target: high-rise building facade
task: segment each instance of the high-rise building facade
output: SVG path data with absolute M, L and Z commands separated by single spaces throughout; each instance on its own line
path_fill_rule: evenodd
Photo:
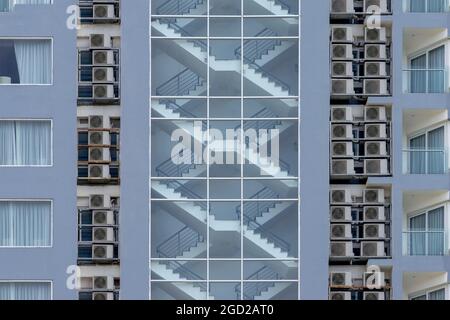
M 449 147 L 449 4 L 447 0 L 98 0 L 0 0 L 0 139 L 0 295 L 0 299 L 56 299 L 111 300 L 115 299 L 270 300 L 326 299 L 335 300 L 450 300 L 448 219 L 450 210 Z

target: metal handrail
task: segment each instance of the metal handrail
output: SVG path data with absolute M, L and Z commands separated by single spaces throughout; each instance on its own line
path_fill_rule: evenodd
M 288 93 L 288 95 L 291 95 L 291 90 L 289 85 L 259 65 L 244 57 L 244 61 L 249 67 L 253 69 L 264 77 L 268 78 L 270 82 L 271 81 L 275 83 L 275 85 L 281 86 L 282 90 L 289 92 Z
M 196 199 L 203 200 L 207 201 L 205 199 L 192 190 L 188 188 L 178 181 L 176 180 L 162 180 L 164 181 L 159 181 L 164 184 L 169 188 L 173 188 L 176 192 L 180 192 L 182 196 L 186 196 L 191 199 Z M 156 171 L 159 177 L 170 177 L 170 176 L 159 168 L 157 168 Z M 206 203 L 200 201 L 194 203 L 199 206 L 202 210 L 207 210 L 207 206 Z
M 244 225 L 246 225 L 249 229 L 258 233 L 264 238 L 265 238 L 270 242 L 272 242 L 275 246 L 279 248 L 283 251 L 285 252 L 289 252 L 290 250 L 290 244 L 286 241 L 281 238 L 265 228 L 260 224 L 253 218 L 249 216 L 244 213 L 243 215 L 243 219 Z M 238 215 L 238 219 L 240 219 L 241 214 L 239 211 Z
M 275 208 L 278 202 L 274 201 L 266 201 L 262 202 L 244 202 L 244 211 L 248 216 L 254 220 L 257 218 L 262 216 L 264 212 L 268 212 L 271 208 Z M 259 191 L 249 199 L 252 200 L 267 199 L 277 199 L 280 197 L 276 192 L 266 187 Z M 241 209 L 241 205 L 236 206 L 236 213 L 238 217 L 240 217 Z
M 166 99 L 160 99 L 159 101 L 160 103 L 165 105 L 167 108 L 179 113 L 181 115 L 179 116 L 186 117 L 196 118 L 198 117 L 181 106 L 177 104 L 174 100 Z
M 403 255 L 408 256 L 443 256 L 449 254 L 449 250 L 448 235 L 445 230 L 409 230 L 403 232 Z M 435 246 L 434 248 L 430 246 L 432 242 Z M 418 245 L 418 248 L 414 248 L 414 244 Z
M 260 296 L 262 293 L 275 285 L 276 283 L 268 282 L 259 283 L 255 282 L 244 283 L 244 291 L 243 295 L 246 300 L 254 300 L 255 296 Z M 281 278 L 278 273 L 272 270 L 267 266 L 264 266 L 249 276 L 246 280 L 280 280 Z M 235 286 L 235 291 L 237 295 L 237 299 L 240 299 L 241 291 L 241 285 L 239 284 Z
M 406 152 L 407 158 L 405 164 L 407 165 L 406 172 L 409 174 L 444 174 L 449 171 L 448 164 L 448 151 L 444 149 L 404 149 L 403 151 L 404 155 Z M 412 172 L 411 164 L 414 159 L 411 155 L 417 155 L 422 160 L 423 158 L 423 172 Z M 442 159 L 440 156 L 436 159 L 438 162 L 442 162 L 442 168 L 435 168 L 437 172 L 432 172 L 430 164 L 431 164 L 430 157 L 432 155 L 442 155 Z
M 245 121 L 244 126 L 244 130 L 253 129 L 257 130 L 262 129 L 273 129 L 277 126 L 282 124 L 283 123 L 279 120 L 271 120 L 267 119 L 269 120 L 251 120 Z M 277 118 L 277 116 L 267 108 L 264 108 L 250 117 L 252 118 Z M 240 124 L 235 127 L 235 130 L 238 130 L 240 128 Z
M 267 39 L 261 40 L 257 39 L 248 40 L 244 41 L 244 56 L 248 59 L 253 62 L 257 60 L 262 58 L 262 56 L 270 51 L 275 49 L 275 47 L 282 44 L 282 41 L 277 39 Z M 253 37 L 265 37 L 278 36 L 276 33 L 266 27 L 265 29 L 258 33 Z M 242 49 L 241 45 L 239 47 L 235 49 L 235 56 L 240 58 Z
M 191 10 L 196 8 L 198 4 L 203 4 L 205 0 L 168 0 L 162 4 L 156 9 L 156 13 L 159 15 L 182 15 L 189 12 Z
M 156 90 L 156 95 L 163 96 L 171 96 L 188 95 L 189 91 L 193 90 L 204 83 L 206 81 L 188 68 L 187 68 L 182 71 L 171 78 L 159 86 Z
M 177 273 L 183 278 L 194 281 L 206 281 L 205 279 L 193 271 L 185 267 L 184 265 L 177 261 L 160 261 L 160 263 L 165 264 L 167 268 L 171 269 L 173 272 Z M 207 291 L 207 287 L 206 283 L 200 282 L 193 282 L 192 285 L 198 287 L 203 291 Z M 160 258 L 169 258 L 171 257 L 167 257 L 160 253 Z
M 424 68 L 409 68 L 407 69 L 403 69 L 403 76 L 406 81 L 406 87 L 407 93 L 444 93 L 448 92 L 447 83 L 447 69 L 443 68 L 436 69 Z M 424 81 L 420 85 L 413 82 L 413 78 L 414 74 L 418 79 Z M 434 88 L 432 80 L 437 81 L 437 83 L 442 82 L 442 86 Z
M 201 234 L 190 228 L 186 226 L 167 239 L 157 246 L 156 250 L 158 254 L 170 258 L 176 258 L 183 255 L 183 253 L 198 245 L 199 242 L 203 242 L 204 238 Z
M 194 164 L 195 157 L 194 153 L 191 153 L 191 163 L 189 164 L 178 164 L 180 165 L 175 164 L 174 160 L 181 159 L 181 155 L 177 154 L 175 159 L 173 158 L 172 157 L 163 162 L 158 166 L 157 165 L 156 171 L 159 172 L 163 173 L 163 176 L 172 177 L 180 177 L 185 173 L 190 172 L 188 171 L 196 168 L 195 162 Z
M 167 24 L 169 28 L 171 28 L 180 34 L 181 36 L 186 37 L 195 37 L 195 36 L 186 31 L 186 30 L 175 23 L 177 22 L 173 20 L 175 19 L 167 18 L 161 18 L 160 21 Z M 195 47 L 196 46 L 200 48 L 202 52 L 206 52 L 208 47 L 206 43 L 204 41 L 196 39 L 191 39 L 186 41 L 193 43 Z

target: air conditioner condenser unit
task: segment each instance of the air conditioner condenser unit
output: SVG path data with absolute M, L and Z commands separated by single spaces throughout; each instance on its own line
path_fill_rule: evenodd
M 330 209 L 330 218 L 331 222 L 350 222 L 352 221 L 351 208 L 352 207 L 346 206 L 332 206 Z
M 387 156 L 387 145 L 385 141 L 379 142 L 381 141 L 371 141 L 365 143 L 365 156 L 370 157 L 383 157 Z
M 346 26 L 333 26 L 332 29 L 332 42 L 337 43 L 353 43 L 353 31 L 352 27 Z
M 353 60 L 353 48 L 352 44 L 333 44 L 331 50 L 331 55 L 333 60 Z
M 376 239 L 385 238 L 386 236 L 385 229 L 385 225 L 383 224 L 365 224 L 364 227 L 364 238 L 369 239 Z
M 332 77 L 337 78 L 349 78 L 353 77 L 353 66 L 352 62 L 344 61 L 340 61 L 338 62 L 334 61 L 331 66 L 332 72 Z
M 341 160 L 332 160 L 331 169 L 331 174 L 334 175 L 340 175 L 344 176 L 353 175 L 355 174 L 355 167 L 354 160 L 343 159 Z
M 352 79 L 332 79 L 331 87 L 332 93 L 332 95 L 353 95 L 355 94 L 354 85 L 354 80 Z
M 330 229 L 330 235 L 331 239 L 351 239 L 352 235 L 351 224 L 331 224 Z
M 349 241 L 344 241 L 346 242 L 331 242 L 330 247 L 330 256 L 338 258 L 339 257 L 352 257 L 354 256 L 353 249 L 353 243 Z
M 354 0 L 331 0 L 331 13 L 353 13 L 355 12 L 354 5 Z
M 385 249 L 384 242 L 380 241 L 376 241 L 378 242 L 361 242 L 361 256 L 364 257 L 384 257 L 385 255 Z
M 329 296 L 329 300 L 334 300 L 338 301 L 343 300 L 352 300 L 351 297 L 351 292 L 330 292 Z
M 335 189 L 330 191 L 330 199 L 331 203 L 336 204 L 351 204 L 352 202 L 351 194 L 349 190 L 341 189 Z
M 388 84 L 387 79 L 365 79 L 363 84 L 364 88 L 364 95 L 387 95 L 388 93 Z
M 387 75 L 387 69 L 386 62 L 380 62 L 373 61 L 369 62 L 365 62 L 364 67 L 365 65 L 365 77 L 386 77 Z
M 330 275 L 330 286 L 333 287 L 351 287 L 352 285 L 352 273 L 350 272 L 331 272 Z
M 387 159 L 367 159 L 364 161 L 365 175 L 387 175 L 389 174 L 388 161 Z
M 365 222 L 370 222 L 385 221 L 386 219 L 384 206 L 367 206 L 369 207 L 364 207 L 364 211 L 363 213 Z
M 352 108 L 350 107 L 332 106 L 331 111 L 331 118 L 332 122 L 352 122 L 353 120 L 353 115 Z

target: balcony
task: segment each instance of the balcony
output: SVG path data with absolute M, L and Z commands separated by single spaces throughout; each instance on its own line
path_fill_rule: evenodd
M 446 69 L 404 69 L 403 73 L 404 93 L 420 93 L 425 94 L 446 93 L 450 91 L 447 84 L 447 77 L 448 73 Z
M 450 3 L 449 0 L 404 0 L 403 5 L 405 12 L 412 13 L 445 13 L 449 12 L 449 7 Z
M 447 207 L 449 202 L 449 190 L 444 190 L 421 191 L 406 191 L 403 195 L 403 206 L 404 210 L 403 219 L 402 248 L 402 252 L 403 256 L 444 256 L 449 255 L 449 233 L 446 224 Z
M 404 174 L 425 175 L 441 175 L 449 173 L 449 145 L 447 133 L 449 123 L 448 118 L 448 111 L 444 109 L 408 109 L 403 112 L 403 146 L 402 165 Z

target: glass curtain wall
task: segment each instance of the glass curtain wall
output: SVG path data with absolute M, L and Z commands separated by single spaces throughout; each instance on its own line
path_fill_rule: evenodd
M 209 0 L 159 0 L 151 2 L 151 173 L 150 218 L 151 224 L 150 299 L 229 299 L 233 300 L 278 299 L 298 299 L 299 287 L 298 269 L 299 233 L 298 149 L 299 145 L 299 1 Z

